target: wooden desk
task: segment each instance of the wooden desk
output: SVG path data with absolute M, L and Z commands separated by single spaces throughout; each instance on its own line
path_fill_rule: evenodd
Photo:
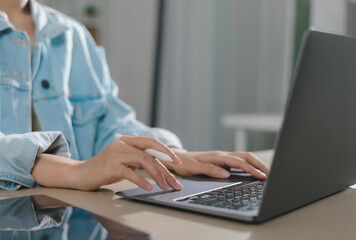
M 106 186 L 96 191 L 89 192 L 73 190 L 48 188 L 40 188 L 20 190 L 15 192 L 9 191 L 0 191 L 0 198 L 4 198 L 42 194 L 50 196 L 119 222 L 126 225 L 151 234 L 154 240 L 197 239 L 242 239 L 254 240 L 262 239 L 266 240 L 271 239 L 314 239 L 339 239 L 356 239 L 356 190 L 350 188 L 342 192 L 275 219 L 259 225 L 248 224 L 167 208 L 125 200 L 115 195 L 114 191 L 136 187 L 132 183 L 125 181 L 120 183 Z M 256 153 L 262 159 L 269 163 L 272 155 L 271 151 Z

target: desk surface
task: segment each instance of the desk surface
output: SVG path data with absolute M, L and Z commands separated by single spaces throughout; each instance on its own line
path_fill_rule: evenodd
M 167 208 L 125 200 L 115 195 L 114 192 L 135 187 L 135 185 L 127 181 L 106 186 L 96 191 L 90 192 L 64 189 L 46 188 L 23 189 L 15 192 L 9 191 L 0 191 L 0 198 L 4 198 L 42 194 L 53 197 L 97 214 L 117 221 L 125 225 L 151 234 L 153 240 L 168 239 L 247 239 L 251 240 L 260 239 L 354 239 L 356 235 L 356 190 L 351 188 L 280 217 L 259 225 L 248 224 Z M 255 153 L 269 165 L 272 156 L 272 151 Z

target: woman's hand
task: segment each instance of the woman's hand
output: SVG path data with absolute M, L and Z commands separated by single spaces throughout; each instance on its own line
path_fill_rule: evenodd
M 250 174 L 255 177 L 261 179 L 265 179 L 269 172 L 268 168 L 254 155 L 252 153 L 240 152 L 226 152 L 220 151 L 198 152 L 189 152 L 185 150 L 179 149 L 172 149 L 179 157 L 183 163 L 180 165 L 174 165 L 166 162 L 162 163 L 169 169 L 172 170 L 178 174 L 184 176 L 189 176 L 193 175 L 202 174 L 218 178 L 226 178 L 230 176 L 230 172 L 225 169 L 235 168 L 239 168 Z
M 32 173 L 33 176 L 39 184 L 50 187 L 58 187 L 73 188 L 83 190 L 95 190 L 101 186 L 126 179 L 147 190 L 152 190 L 153 186 L 145 179 L 134 171 L 140 166 L 151 176 L 161 189 L 165 190 L 171 187 L 175 190 L 180 190 L 182 186 L 160 161 L 142 150 L 149 148 L 155 149 L 168 155 L 174 160 L 174 164 L 180 164 L 179 158 L 167 147 L 156 139 L 149 137 L 136 137 L 122 136 L 120 139 L 115 141 L 100 153 L 89 160 L 81 162 L 58 156 L 46 154 L 42 154 L 37 157 Z

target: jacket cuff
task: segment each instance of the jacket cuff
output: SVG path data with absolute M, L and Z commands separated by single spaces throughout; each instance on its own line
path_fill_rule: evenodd
M 150 128 L 150 129 L 139 134 L 142 136 L 150 136 L 155 137 L 169 147 L 179 148 L 183 148 L 183 146 L 181 142 L 177 136 L 173 133 L 167 130 L 160 128 Z
M 137 131 L 126 133 L 121 131 L 115 132 L 124 135 L 141 136 L 154 137 L 169 147 L 178 148 L 183 148 L 182 144 L 178 137 L 173 133 L 167 130 L 159 128 L 154 128 L 144 127 L 146 128 L 138 129 Z
M 44 153 L 59 155 L 70 157 L 68 144 L 61 132 L 30 132 L 32 133 L 4 135 L 0 132 L 0 189 L 17 190 L 22 186 L 29 187 L 34 187 L 35 182 L 31 174 L 32 168 L 37 155 Z

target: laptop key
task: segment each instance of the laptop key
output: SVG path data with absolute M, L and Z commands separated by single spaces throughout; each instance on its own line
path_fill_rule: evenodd
M 224 204 L 224 201 L 218 200 L 211 200 L 213 201 L 209 201 L 202 204 L 203 205 L 213 206 L 219 204 Z
M 179 201 L 188 201 L 188 203 L 204 205 L 205 206 L 223 208 L 245 211 L 251 211 L 256 209 L 259 207 L 262 196 L 264 185 L 264 181 L 258 181 L 248 184 L 242 186 L 238 185 L 229 186 L 224 188 L 216 189 L 212 191 L 199 194 L 189 197 L 178 200 Z

